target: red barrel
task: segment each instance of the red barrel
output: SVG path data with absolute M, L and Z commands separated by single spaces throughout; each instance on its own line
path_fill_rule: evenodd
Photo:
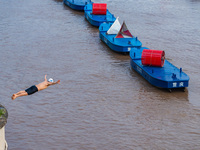
M 165 60 L 165 52 L 161 50 L 156 50 L 144 49 L 142 53 L 142 60 L 141 58 L 142 62 L 142 65 L 152 66 L 163 67 Z
M 93 3 L 93 5 L 92 14 L 99 15 L 106 15 L 107 9 L 107 4 L 105 3 Z

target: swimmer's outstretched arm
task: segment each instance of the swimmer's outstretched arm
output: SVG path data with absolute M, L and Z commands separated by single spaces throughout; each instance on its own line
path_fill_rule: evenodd
M 49 86 L 50 85 L 60 84 L 60 80 L 56 81 L 58 82 L 48 82 Z
M 50 82 L 49 83 L 46 77 L 48 75 L 45 75 L 45 79 L 46 83 L 47 81 L 49 86 L 50 85 L 53 85 L 61 83 L 60 82 L 60 80 L 59 80 L 56 82 Z
M 47 81 L 47 80 L 46 76 L 48 75 L 45 75 L 45 81 Z

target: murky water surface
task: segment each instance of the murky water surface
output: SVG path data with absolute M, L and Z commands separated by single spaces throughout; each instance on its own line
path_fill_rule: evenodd
M 1 87 L 0 94 L 0 103 L 8 109 L 9 115 L 8 122 L 6 126 L 6 137 L 10 150 L 88 150 L 92 149 L 103 150 L 134 150 L 153 149 L 157 150 L 166 149 L 181 149 L 195 150 L 200 149 L 200 67 L 200 27 L 200 0 L 140 0 L 136 1 L 130 0 L 123 2 L 119 0 L 104 0 L 108 5 L 110 12 L 119 17 L 121 24 L 124 19 L 130 31 L 142 42 L 144 46 L 153 49 L 165 50 L 167 59 L 177 67 L 181 67 L 190 77 L 190 84 L 186 92 L 178 91 L 170 92 L 153 87 L 134 71 L 130 67 L 128 55 L 121 55 L 110 50 L 99 38 L 98 28 L 92 26 L 84 19 L 84 13 L 75 11 L 64 5 L 62 1 L 52 0 L 20 0 L 16 1 L 8 0 L 0 0 L 0 83 Z M 50 87 L 33 95 L 18 98 L 13 102 L 10 97 L 13 93 L 23 90 L 34 84 L 43 81 L 45 73 L 56 80 L 61 79 L 61 84 Z

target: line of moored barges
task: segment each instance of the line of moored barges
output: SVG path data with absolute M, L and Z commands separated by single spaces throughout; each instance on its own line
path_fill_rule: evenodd
M 121 25 L 118 17 L 116 18 L 107 8 L 107 3 L 95 3 L 90 0 L 63 0 L 64 4 L 75 10 L 84 11 L 85 18 L 87 19 L 90 24 L 94 26 L 99 27 L 99 36 L 102 41 L 112 50 L 121 53 L 129 53 L 131 67 L 143 77 L 150 83 L 155 86 L 161 88 L 165 88 L 170 91 L 173 89 L 177 88 L 185 90 L 185 87 L 188 87 L 189 83 L 189 76 L 181 70 L 183 68 L 178 68 L 165 59 L 165 51 L 161 50 L 154 50 L 144 47 L 142 47 L 142 43 L 138 40 L 138 38 L 133 36 L 130 31 L 129 31 L 125 22 Z

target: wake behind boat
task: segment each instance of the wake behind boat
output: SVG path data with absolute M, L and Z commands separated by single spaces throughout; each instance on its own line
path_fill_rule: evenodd
M 87 4 L 84 9 L 85 18 L 89 21 L 91 25 L 99 27 L 100 25 L 101 24 L 105 22 L 109 22 L 113 23 L 116 19 L 113 14 L 111 14 L 107 8 L 107 4 L 105 3 L 89 3 L 91 4 Z
M 63 1 L 64 3 L 65 4 L 71 8 L 75 10 L 83 11 L 86 4 L 91 3 L 91 0 L 65 0 Z
M 142 46 L 142 43 L 135 37 L 130 33 L 124 21 L 122 25 L 119 22 L 118 17 L 113 24 L 111 23 L 104 23 L 100 25 L 99 30 L 99 35 L 101 40 L 106 44 L 113 50 L 117 52 L 120 52 L 125 53 L 130 52 L 131 49 L 135 47 L 139 47 L 138 48 Z

